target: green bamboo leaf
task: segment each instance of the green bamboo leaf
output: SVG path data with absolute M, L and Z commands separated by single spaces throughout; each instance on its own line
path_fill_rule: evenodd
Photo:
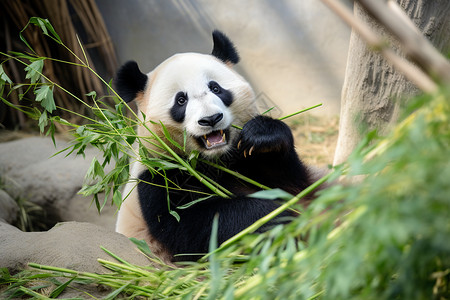
M 56 147 L 56 141 L 54 135 L 56 131 L 56 129 L 55 125 L 53 121 L 51 121 L 50 124 L 49 128 L 45 134 L 46 136 L 50 135 L 51 138 L 54 146 Z
M 277 199 L 289 200 L 293 198 L 294 196 L 278 188 L 274 189 L 266 190 L 259 191 L 249 195 L 248 196 L 253 198 L 266 199 L 274 200 Z
M 139 240 L 135 238 L 131 237 L 130 240 L 131 241 L 137 246 L 140 251 L 149 256 L 153 255 L 148 245 L 145 240 Z
M 43 34 L 48 36 L 52 38 L 52 39 L 60 44 L 62 44 L 63 43 L 61 39 L 52 26 L 48 19 L 45 19 L 37 17 L 31 17 L 29 21 L 30 24 L 33 24 L 37 26 L 42 30 Z
M 178 143 L 174 140 L 172 139 L 169 132 L 162 122 L 159 123 L 161 124 L 163 131 L 164 135 L 168 141 L 174 145 L 176 147 L 181 150 L 183 150 L 183 147 Z
M 192 168 L 196 169 L 197 164 L 199 156 L 199 151 L 193 150 L 190 154 L 188 158 L 188 160 L 190 164 L 192 167 Z
M 104 188 L 104 186 L 100 182 L 93 185 L 83 185 L 83 186 L 78 193 L 84 196 L 95 195 L 102 191 Z M 97 198 L 96 204 L 98 209 L 100 209 L 100 207 Z
M 3 68 L 3 66 L 4 65 L 0 64 L 0 87 L 5 83 L 13 84 L 11 83 L 13 83 L 9 77 L 8 77 Z
M 109 294 L 104 298 L 102 299 L 106 300 L 110 300 L 117 299 L 117 298 L 119 295 L 121 293 L 131 285 L 131 283 L 126 283 L 126 284 L 115 290 Z
M 212 197 L 212 195 L 209 196 L 200 198 L 190 202 L 181 206 L 177 206 L 177 209 L 184 209 L 188 208 L 193 205 L 200 202 L 208 199 Z
M 118 207 L 120 207 L 122 203 L 122 195 L 121 193 L 118 189 L 114 191 L 113 196 L 113 203 Z
M 165 170 L 176 169 L 185 170 L 187 169 L 183 166 L 182 165 L 173 163 L 163 159 L 155 158 L 145 158 L 147 159 L 143 159 L 142 162 L 144 165 L 149 166 L 153 168 L 159 168 Z
M 38 125 L 40 129 L 40 132 L 44 132 L 44 130 L 48 123 L 47 111 L 43 111 L 40 116 L 39 118 Z
M 86 96 L 91 97 L 95 100 L 95 99 L 97 95 L 96 91 L 92 91 L 88 93 L 87 92 Z
M 50 298 L 43 296 L 43 295 L 36 292 L 32 290 L 22 286 L 18 289 L 22 292 L 26 294 L 35 298 L 36 299 L 43 300 L 47 300 Z
M 176 211 L 172 210 L 171 209 L 170 213 L 174 218 L 175 216 L 175 218 L 178 222 L 180 221 L 180 217 L 178 213 Z
M 37 82 L 38 82 L 41 77 L 42 71 L 44 64 L 44 60 L 45 59 L 41 58 L 31 62 L 24 70 L 26 71 L 26 79 L 30 79 L 31 83 L 33 84 Z
M 40 102 L 47 97 L 47 94 L 50 88 L 48 85 L 44 85 L 35 90 L 36 99 L 35 100 L 39 102 Z
M 52 291 L 52 292 L 49 297 L 52 298 L 57 298 L 65 289 L 76 277 L 74 277 L 72 278 L 66 282 L 60 285 Z
M 100 163 L 99 162 L 96 157 L 94 157 L 88 170 L 85 176 L 85 179 L 94 178 L 98 177 L 96 176 L 104 177 L 105 175 L 104 170 Z
M 55 109 L 56 111 L 56 107 L 53 96 L 53 92 L 52 88 L 48 85 L 43 85 L 35 91 L 36 97 L 35 101 L 40 102 L 42 107 L 50 113 L 52 113 Z
M 219 216 L 220 215 L 216 214 L 213 220 L 211 234 L 209 244 L 209 253 L 212 253 L 209 257 L 211 277 L 210 288 L 209 294 L 207 299 L 217 299 L 220 289 L 221 284 L 223 280 L 222 271 L 221 271 L 219 262 L 216 257 L 215 252 L 217 248 L 218 244 L 218 231 L 219 223 L 218 225 Z
M 26 59 L 32 61 L 36 60 L 38 58 L 35 56 L 31 56 L 27 54 L 19 52 L 11 51 L 7 52 L 17 58 L 21 58 Z

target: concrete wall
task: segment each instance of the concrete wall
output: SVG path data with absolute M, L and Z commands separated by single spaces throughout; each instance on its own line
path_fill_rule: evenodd
M 323 107 L 313 110 L 316 115 L 339 115 L 341 88 L 344 76 L 350 30 L 318 0 L 186 0 L 96 0 L 115 45 L 120 63 L 132 59 L 137 61 L 145 73 L 173 54 L 183 52 L 193 52 L 210 53 L 212 46 L 211 33 L 213 29 L 219 29 L 226 33 L 235 44 L 241 54 L 241 62 L 238 66 L 238 71 L 250 81 L 257 95 L 263 100 L 275 103 L 280 110 L 278 114 L 286 114 L 323 102 Z

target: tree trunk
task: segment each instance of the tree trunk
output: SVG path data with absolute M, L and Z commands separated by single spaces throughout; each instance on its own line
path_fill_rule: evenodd
M 345 80 L 343 85 L 339 134 L 334 160 L 335 165 L 343 162 L 355 148 L 365 134 L 376 128 L 381 135 L 386 134 L 397 121 L 402 106 L 405 102 L 419 91 L 414 85 L 385 61 L 381 54 L 368 48 L 366 43 L 352 30 L 349 49 Z M 446 54 L 450 51 L 450 1 L 446 0 L 429 1 L 425 0 L 396 0 L 419 29 L 440 51 Z M 377 34 L 387 37 L 390 43 L 397 52 L 400 46 L 382 27 L 369 16 L 359 4 L 355 2 L 354 12 L 357 17 L 368 24 Z

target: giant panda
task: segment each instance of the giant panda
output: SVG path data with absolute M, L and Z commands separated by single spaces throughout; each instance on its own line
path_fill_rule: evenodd
M 232 68 L 240 59 L 233 43 L 222 32 L 215 30 L 213 34 L 213 49 L 211 54 L 187 53 L 177 54 L 169 58 L 147 74 L 141 72 L 135 61 L 126 62 L 118 71 L 115 80 L 117 92 L 125 102 L 135 101 L 142 117 L 152 121 L 145 124 L 162 139 L 166 139 L 161 122 L 176 143 L 186 145 L 185 152 L 174 146 L 173 151 L 184 157 L 195 151 L 204 159 L 215 162 L 271 188 L 279 188 L 294 195 L 300 192 L 311 184 L 312 179 L 307 168 L 299 158 L 294 147 L 294 140 L 290 128 L 282 121 L 258 114 L 254 94 L 248 82 Z M 176 208 L 212 192 L 188 172 L 178 169 L 165 170 L 166 177 L 185 190 L 166 189 L 164 178 L 147 170 L 141 163 L 137 162 L 132 165 L 131 175 L 139 182 L 128 182 L 122 195 L 128 195 L 119 211 L 115 230 L 127 236 L 145 240 L 154 254 L 166 261 L 193 260 L 208 252 L 213 220 L 218 214 L 218 227 L 217 238 L 219 244 L 236 234 L 278 207 L 280 202 L 248 196 L 260 189 L 214 167 L 198 162 L 195 168 L 233 193 L 231 198 L 213 196 L 184 209 Z M 297 215 L 288 209 L 259 231 L 280 223 L 288 222 Z M 136 130 L 140 137 L 151 136 L 147 129 L 141 126 Z M 180 216 L 179 221 L 169 212 L 168 205 Z M 151 143 L 147 143 L 147 148 L 158 147 Z

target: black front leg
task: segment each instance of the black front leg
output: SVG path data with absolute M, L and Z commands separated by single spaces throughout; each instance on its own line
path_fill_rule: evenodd
M 282 121 L 263 116 L 257 116 L 245 124 L 242 130 L 236 147 L 240 155 L 244 156 L 244 158 L 253 154 L 272 153 L 282 154 L 293 150 L 294 146 L 294 140 L 290 128 L 284 123 Z
M 237 171 L 259 182 L 272 188 L 280 188 L 295 195 L 310 184 L 307 170 L 299 158 L 295 149 L 293 136 L 289 127 L 282 121 L 263 116 L 257 116 L 245 124 L 236 143 L 237 155 L 237 160 L 236 167 Z

